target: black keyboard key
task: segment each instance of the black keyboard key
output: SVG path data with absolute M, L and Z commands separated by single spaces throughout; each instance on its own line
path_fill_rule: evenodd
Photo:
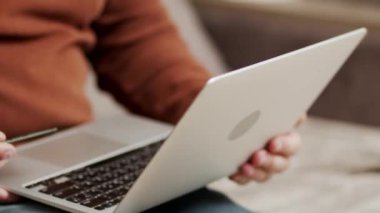
M 89 199 L 93 197 L 95 197 L 95 195 L 87 194 L 82 192 L 77 194 L 76 194 L 68 198 L 65 199 L 74 203 L 79 203 L 85 200 Z
M 90 189 L 89 189 L 83 192 L 84 193 L 92 197 L 94 197 L 104 193 L 104 191 L 102 191 L 99 189 L 95 187 Z
M 61 198 L 65 198 L 78 193 L 82 191 L 83 190 L 80 186 L 76 185 L 74 185 L 66 189 L 53 193 L 53 196 Z
M 83 175 L 85 174 L 78 173 L 80 174 L 75 174 L 70 176 L 71 179 L 75 181 L 79 181 L 78 182 L 86 180 L 87 176 Z
M 94 186 L 97 184 L 95 182 L 90 180 L 87 180 L 85 181 L 81 183 L 80 183 L 83 188 L 89 188 Z
M 82 205 L 89 207 L 94 207 L 103 203 L 107 201 L 108 200 L 106 196 L 102 195 L 101 195 L 99 196 L 98 196 L 88 200 L 86 200 L 80 203 Z
M 56 184 L 52 184 L 47 187 L 44 189 L 39 190 L 39 192 L 41 192 L 47 194 L 52 194 L 56 192 L 70 187 L 74 185 L 75 183 L 71 181 L 67 181 L 62 183 Z

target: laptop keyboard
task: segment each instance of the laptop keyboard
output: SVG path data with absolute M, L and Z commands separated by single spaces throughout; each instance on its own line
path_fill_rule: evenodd
M 158 150 L 162 143 L 161 141 L 147 146 L 94 164 L 63 174 L 32 184 L 26 186 L 26 188 L 38 190 L 40 192 L 46 194 L 88 207 L 100 210 L 112 207 L 120 203 L 133 184 Z

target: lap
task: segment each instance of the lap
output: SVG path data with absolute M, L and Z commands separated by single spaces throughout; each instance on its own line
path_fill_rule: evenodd
M 217 192 L 203 188 L 182 197 L 178 198 L 156 207 L 145 212 L 148 213 L 172 212 L 189 213 L 206 213 L 210 212 L 227 213 L 246 213 L 251 212 L 235 204 L 222 194 Z M 60 213 L 64 211 L 42 204 L 29 200 L 25 200 L 15 204 L 4 204 L 0 205 L 0 213 Z
M 252 212 L 236 204 L 224 195 L 218 192 L 210 190 L 206 188 L 201 189 L 186 195 L 163 204 L 145 212 L 148 213 L 172 212 L 185 213 L 207 213 L 211 212 L 226 213 L 249 213 Z

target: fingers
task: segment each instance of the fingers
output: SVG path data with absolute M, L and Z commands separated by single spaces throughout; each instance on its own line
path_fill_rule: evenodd
M 282 156 L 270 154 L 265 150 L 261 150 L 259 151 L 254 153 L 251 158 L 249 163 L 255 167 L 265 171 L 269 173 L 278 173 L 283 171 L 287 169 L 289 164 L 289 160 Z
M 5 161 L 3 160 L 7 160 L 12 157 L 16 154 L 16 150 L 14 146 L 10 144 L 2 143 L 0 143 L 0 162 Z
M 241 184 L 239 185 L 243 185 L 246 184 L 250 182 L 250 178 L 239 173 L 237 173 L 235 174 L 231 176 L 230 175 L 230 179 L 236 183 Z
M 270 153 L 280 155 L 285 157 L 289 157 L 293 155 L 300 149 L 301 145 L 301 139 L 300 135 L 296 132 L 291 132 L 286 134 L 278 136 L 269 141 L 267 148 Z
M 16 154 L 16 150 L 14 146 L 10 144 L 4 143 L 0 143 L 0 167 L 4 166 L 8 159 L 10 158 Z M 5 141 L 6 139 L 6 135 L 2 132 L 0 132 L 0 142 Z
M 17 201 L 19 198 L 18 196 L 13 194 L 9 192 L 4 189 L 0 188 L 0 203 L 9 203 Z
M 9 158 L 10 158 L 16 154 L 16 150 L 14 146 L 10 144 L 4 143 L 0 143 L 0 167 L 4 166 Z M 0 188 L 0 203 L 8 203 L 17 201 L 19 198 L 18 196 L 13 194 L 2 188 Z M 2 132 L 0 132 L 0 142 L 2 142 L 6 140 L 6 135 Z
M 240 167 L 238 172 L 231 176 L 231 179 L 240 184 L 245 184 L 251 181 L 264 182 L 270 179 L 273 174 L 281 172 L 287 169 L 289 165 L 289 160 L 282 156 L 274 155 L 269 153 L 265 150 L 261 150 L 254 153 L 249 161 L 245 163 Z
M 239 184 L 243 185 L 248 183 L 253 180 L 257 182 L 264 182 L 270 179 L 271 178 L 271 174 L 261 169 L 254 168 L 252 165 L 248 164 L 243 164 L 245 165 L 241 166 L 238 172 L 229 178 Z
M 254 152 L 250 159 L 239 168 L 238 172 L 231 176 L 231 179 L 240 184 L 244 184 L 249 182 L 253 180 L 258 182 L 262 182 L 266 181 L 271 178 L 273 174 L 282 172 L 286 170 L 289 166 L 290 157 L 296 153 L 300 149 L 301 143 L 301 138 L 299 134 L 295 132 L 291 132 L 276 137 L 269 141 L 265 149 L 257 150 L 259 151 Z
M 253 180 L 258 182 L 262 182 L 266 181 L 271 178 L 272 175 L 276 173 L 282 172 L 289 167 L 289 163 L 290 157 L 294 155 L 301 147 L 301 139 L 300 135 L 296 132 L 289 132 L 289 133 L 277 136 L 270 140 L 264 148 L 255 152 L 248 161 L 242 164 L 239 169 L 234 175 L 230 176 L 230 179 L 240 184 L 245 184 Z M 301 117 L 295 126 L 298 127 L 306 120 L 307 116 L 305 115 Z

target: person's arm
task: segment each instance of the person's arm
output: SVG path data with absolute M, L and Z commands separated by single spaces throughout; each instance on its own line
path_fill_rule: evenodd
M 112 93 L 115 98 L 127 108 L 136 113 L 173 123 L 177 122 L 210 77 L 209 73 L 193 59 L 172 23 L 170 21 L 158 0 L 143 1 L 139 0 L 109 0 L 102 15 L 93 25 L 98 40 L 95 48 L 90 54 L 90 58 L 95 71 L 98 76 L 98 83 L 101 88 Z

